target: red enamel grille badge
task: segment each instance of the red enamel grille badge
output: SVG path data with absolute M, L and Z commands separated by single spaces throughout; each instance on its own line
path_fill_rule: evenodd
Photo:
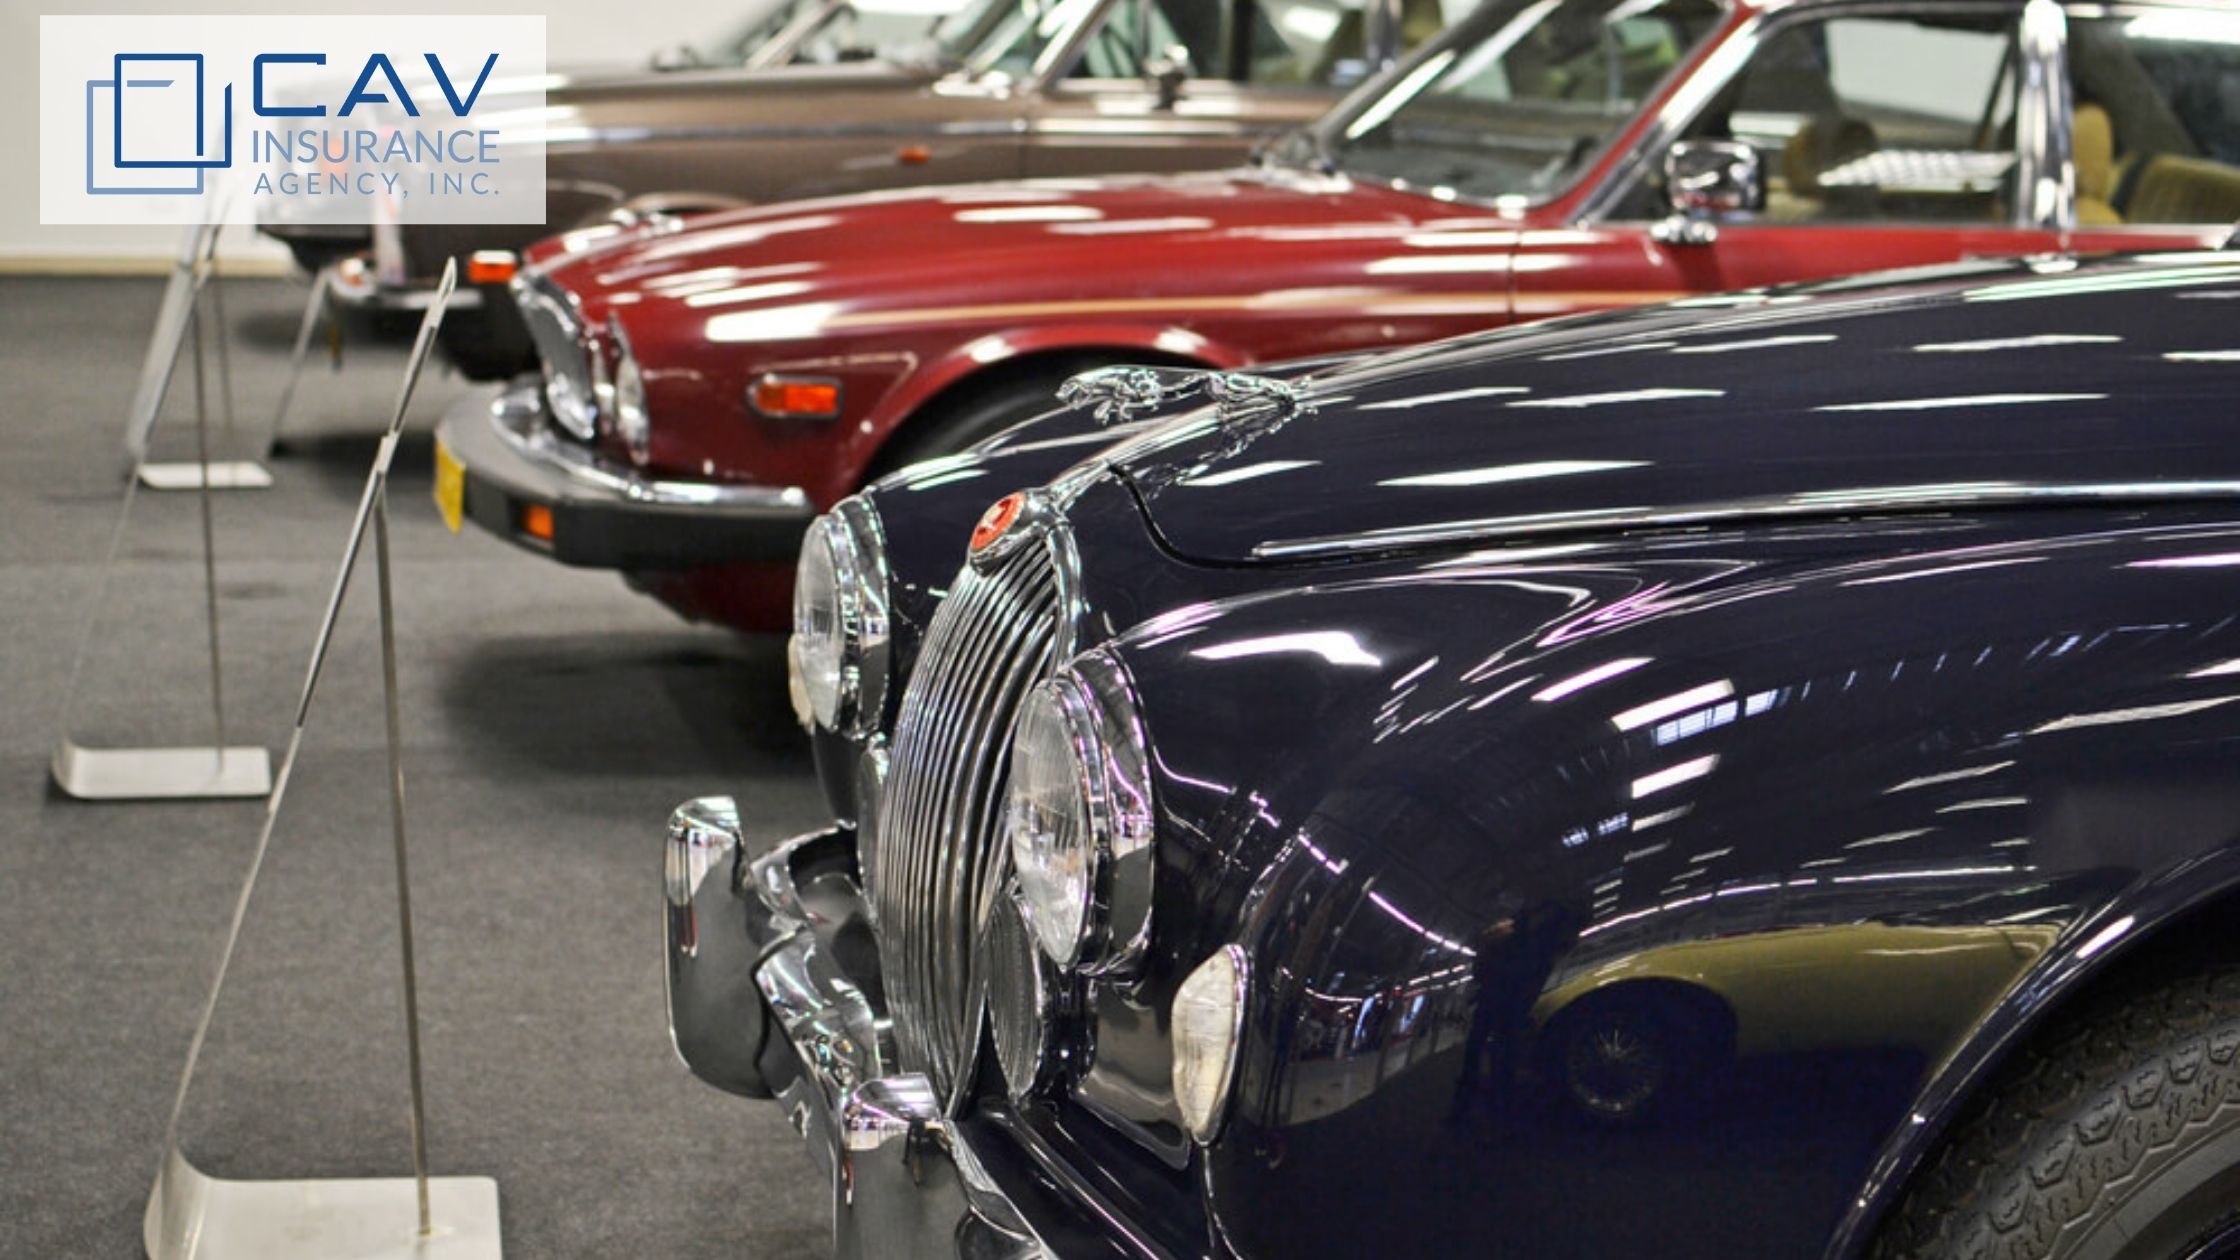
M 1018 517 L 1025 501 L 1024 493 L 1015 492 L 995 502 L 983 515 L 974 528 L 970 542 L 970 550 L 977 553 L 1001 538 Z

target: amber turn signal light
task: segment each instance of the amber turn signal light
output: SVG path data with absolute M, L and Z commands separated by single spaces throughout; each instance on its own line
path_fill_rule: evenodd
M 555 531 L 554 515 L 550 507 L 544 505 L 530 504 L 523 507 L 520 514 L 520 529 L 523 534 L 549 544 L 553 542 Z
M 518 269 L 518 259 L 513 252 L 500 250 L 487 250 L 473 252 L 467 260 L 466 279 L 471 284 L 502 284 L 512 280 Z
M 767 418 L 825 420 L 837 418 L 840 410 L 841 387 L 838 381 L 831 378 L 770 373 L 762 376 L 748 389 L 749 404 L 756 413 Z

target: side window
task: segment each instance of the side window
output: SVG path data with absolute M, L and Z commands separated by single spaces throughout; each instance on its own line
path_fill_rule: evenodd
M 2070 64 L 2075 112 L 2072 140 L 2079 224 L 2087 227 L 2129 223 L 2213 225 L 2240 221 L 2240 19 L 2190 10 L 2070 19 Z
M 1260 0 L 1253 5 L 1246 68 L 1249 81 L 1258 84 L 1342 89 L 1356 85 L 1383 67 L 1379 58 L 1393 41 L 1401 52 L 1411 50 L 1440 32 L 1448 22 L 1448 0 L 1401 0 L 1398 31 L 1380 31 L 1379 26 L 1389 21 L 1382 0 Z
M 1767 37 L 1746 67 L 1685 133 L 1685 138 L 1734 140 L 1749 144 L 1759 155 L 1767 192 L 1764 220 L 1776 223 L 1857 222 L 2006 222 L 2011 214 L 2018 79 L 2014 24 L 2007 18 L 1923 14 L 1851 16 L 1786 25 Z M 1627 217 L 1655 218 L 1666 212 L 1660 162 L 1625 205 Z
M 1066 77 L 1078 79 L 1139 79 L 1145 74 L 1146 64 L 1177 45 L 1188 50 L 1195 77 L 1220 77 L 1227 72 L 1227 44 L 1220 7 L 1195 0 L 1128 0 L 1113 7 Z

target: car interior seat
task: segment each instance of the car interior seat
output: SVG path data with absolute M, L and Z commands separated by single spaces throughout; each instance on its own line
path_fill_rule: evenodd
M 1779 208 L 1769 204 L 1776 217 L 1803 220 L 1837 215 L 1854 216 L 1871 212 L 1875 191 L 1872 187 L 1828 187 L 1823 176 L 1847 163 L 1878 151 L 1880 141 L 1873 127 L 1862 120 L 1838 114 L 1825 114 L 1806 120 L 1791 137 L 1783 150 L 1781 172 L 1786 195 Z
M 2075 110 L 2072 135 L 2072 153 L 2075 170 L 2076 212 L 2078 224 L 2086 226 L 2120 225 L 2125 217 L 2115 209 L 2117 173 L 2114 151 L 2114 130 L 2107 110 L 2098 104 L 2080 103 Z

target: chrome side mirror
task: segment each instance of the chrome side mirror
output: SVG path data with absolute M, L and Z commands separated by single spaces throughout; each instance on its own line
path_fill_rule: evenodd
M 1717 219 L 1730 214 L 1759 212 L 1765 205 L 1765 192 L 1762 166 L 1756 151 L 1746 144 L 1729 141 L 1693 140 L 1674 143 L 1664 160 L 1665 191 L 1673 213 L 1654 226 L 1653 237 L 1665 244 L 1708 245 L 1717 239 Z
M 1183 94 L 1184 85 L 1196 74 L 1189 49 L 1182 44 L 1172 44 L 1145 64 L 1145 73 L 1155 92 L 1157 110 L 1172 111 Z

